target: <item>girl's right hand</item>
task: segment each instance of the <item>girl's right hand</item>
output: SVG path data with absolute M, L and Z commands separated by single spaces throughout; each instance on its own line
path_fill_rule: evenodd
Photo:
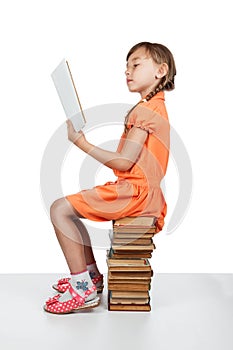
M 82 131 L 77 132 L 74 128 L 73 123 L 69 119 L 66 121 L 67 125 L 68 139 L 77 146 L 77 147 L 82 148 L 82 147 L 86 141 L 85 137 Z

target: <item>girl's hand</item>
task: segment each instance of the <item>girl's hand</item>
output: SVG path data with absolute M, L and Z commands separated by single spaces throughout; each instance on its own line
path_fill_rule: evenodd
M 77 147 L 82 148 L 82 147 L 86 141 L 85 137 L 82 131 L 77 132 L 74 128 L 73 124 L 72 124 L 71 120 L 67 119 L 69 120 L 66 121 L 67 125 L 68 139 L 77 146 Z

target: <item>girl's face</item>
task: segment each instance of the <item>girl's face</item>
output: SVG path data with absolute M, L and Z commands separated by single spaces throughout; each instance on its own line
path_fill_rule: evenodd
M 125 73 L 126 75 L 126 80 L 128 87 L 129 91 L 136 92 L 140 93 L 142 98 L 152 91 L 158 83 L 155 77 L 159 69 L 159 65 L 155 63 L 149 54 L 144 47 L 138 49 L 132 54 L 131 54 L 128 60 Z

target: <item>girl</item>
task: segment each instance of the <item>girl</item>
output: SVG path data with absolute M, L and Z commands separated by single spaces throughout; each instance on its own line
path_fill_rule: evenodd
M 137 216 L 144 215 L 157 217 L 157 233 L 162 229 L 166 212 L 166 204 L 160 187 L 160 183 L 166 172 L 169 153 L 169 123 L 164 100 L 164 91 L 174 89 L 174 79 L 176 71 L 173 55 L 164 45 L 141 42 L 131 48 L 127 56 L 126 79 L 129 91 L 139 93 L 142 99 L 129 112 L 125 119 L 125 127 L 116 152 L 111 152 L 95 146 L 87 141 L 82 131 L 76 132 L 70 120 L 67 121 L 68 139 L 83 151 L 113 170 L 118 179 L 115 183 L 111 182 L 56 200 L 51 207 L 51 219 L 58 240 L 67 262 L 71 274 L 70 278 L 60 280 L 53 287 L 63 294 L 59 294 L 49 299 L 44 307 L 46 311 L 59 314 L 73 312 L 80 309 L 95 307 L 100 303 L 96 293 L 103 290 L 103 277 L 97 268 L 88 232 L 80 218 L 85 218 L 96 221 L 108 221 L 127 216 Z

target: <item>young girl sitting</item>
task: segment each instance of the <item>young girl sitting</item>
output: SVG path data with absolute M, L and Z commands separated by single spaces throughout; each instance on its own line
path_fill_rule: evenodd
M 131 48 L 127 56 L 126 79 L 129 91 L 139 93 L 141 97 L 140 101 L 130 110 L 125 120 L 125 127 L 116 152 L 108 151 L 95 146 L 87 141 L 82 131 L 76 132 L 70 120 L 67 121 L 68 139 L 86 153 L 113 170 L 117 178 L 117 182 L 111 182 L 56 200 L 51 207 L 51 219 L 58 240 L 67 262 L 71 274 L 70 278 L 60 280 L 53 287 L 61 293 L 49 299 L 43 308 L 47 311 L 58 314 L 74 312 L 81 309 L 95 307 L 100 303 L 97 293 L 103 290 L 103 277 L 97 268 L 88 232 L 80 218 L 85 218 L 96 221 L 108 221 L 127 216 L 155 216 L 157 220 L 157 232 L 163 228 L 166 211 L 166 203 L 160 187 L 160 183 L 166 172 L 169 154 L 169 142 L 170 128 L 165 103 L 164 92 L 174 89 L 174 79 L 176 72 L 175 63 L 172 54 L 165 45 L 142 42 Z

